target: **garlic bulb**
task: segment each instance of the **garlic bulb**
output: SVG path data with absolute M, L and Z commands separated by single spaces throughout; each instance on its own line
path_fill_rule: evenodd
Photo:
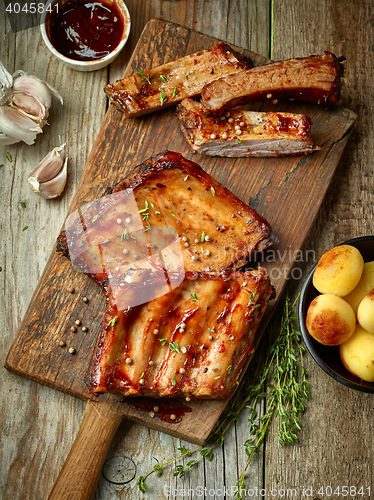
M 37 166 L 30 174 L 28 178 L 34 192 L 45 198 L 50 199 L 57 197 L 62 193 L 65 187 L 67 179 L 67 157 L 64 162 L 62 154 L 61 153 L 65 145 L 64 143 L 62 146 L 54 148 Z
M 37 134 L 42 132 L 42 128 L 46 122 L 51 104 L 51 92 L 63 103 L 62 97 L 53 87 L 34 76 L 28 75 L 19 70 L 15 72 L 13 76 L 5 69 L 4 65 L 0 61 L 0 145 L 12 144 L 22 140 L 28 144 L 33 144 Z M 24 117 L 23 121 L 20 116 Z

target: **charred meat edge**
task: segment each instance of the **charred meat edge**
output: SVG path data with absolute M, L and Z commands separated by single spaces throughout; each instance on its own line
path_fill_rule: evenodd
M 230 117 L 233 121 L 229 123 L 226 118 L 222 119 L 204 116 L 204 111 L 201 104 L 187 97 L 177 107 L 176 113 L 180 123 L 180 129 L 192 149 L 198 153 L 213 156 L 240 157 L 270 157 L 283 156 L 289 154 L 297 154 L 308 153 L 321 149 L 314 144 L 310 133 L 312 122 L 308 115 L 282 112 L 262 112 L 248 111 L 236 109 L 231 111 Z M 240 127 L 240 135 L 235 128 L 240 123 L 244 123 Z
M 283 98 L 299 100 L 326 105 L 336 104 L 340 98 L 341 90 L 341 78 L 344 72 L 344 68 L 341 62 L 344 58 L 338 58 L 330 52 L 326 52 L 322 55 L 314 55 L 304 58 L 296 58 L 277 62 L 257 67 L 219 79 L 206 85 L 202 91 L 201 102 L 208 115 L 220 116 L 226 110 L 240 105 L 262 101 L 268 99 L 279 99 Z
M 123 111 L 126 117 L 140 116 L 169 106 L 178 102 L 185 97 L 192 97 L 200 94 L 205 84 L 223 76 L 253 67 L 252 61 L 234 50 L 226 43 L 220 42 L 217 46 L 188 55 L 184 57 L 167 63 L 143 73 L 144 77 L 138 74 L 121 79 L 107 85 L 104 90 L 110 101 Z M 203 67 L 203 72 L 199 72 L 195 75 L 193 69 L 199 65 Z

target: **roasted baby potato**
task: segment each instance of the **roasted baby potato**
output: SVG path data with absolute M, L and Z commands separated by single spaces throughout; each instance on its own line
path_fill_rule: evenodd
M 357 317 L 358 321 L 362 328 L 366 330 L 370 333 L 374 334 L 374 287 L 364 298 L 359 305 L 357 312 Z
M 374 334 L 366 331 L 358 324 L 354 333 L 350 338 L 350 339 L 339 346 L 339 351 L 341 359 L 345 367 L 354 375 L 368 382 L 374 382 Z
M 357 313 L 358 307 L 361 302 L 364 298 L 374 287 L 374 261 L 365 263 L 362 275 L 360 280 L 358 284 L 353 291 L 343 298 L 352 306 L 352 307 L 356 314 Z
M 320 293 L 327 294 L 333 294 L 342 297 L 352 292 L 359 282 L 363 272 L 364 262 L 363 258 L 359 251 L 354 247 L 349 245 L 339 245 L 326 252 L 321 256 L 313 275 L 313 285 Z
M 322 344 L 332 346 L 338 345 L 348 340 L 354 332 L 356 324 L 356 317 L 353 310 L 350 305 L 341 298 L 332 294 L 324 294 L 316 297 L 309 306 L 306 319 L 306 326 L 309 333 L 316 340 Z

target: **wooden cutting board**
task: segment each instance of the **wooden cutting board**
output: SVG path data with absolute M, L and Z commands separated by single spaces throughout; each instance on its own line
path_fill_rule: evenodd
M 295 261 L 312 257 L 301 250 L 347 142 L 356 117 L 356 113 L 338 106 L 328 111 L 316 105 L 286 101 L 275 104 L 267 102 L 251 109 L 290 111 L 309 114 L 313 122 L 312 134 L 321 151 L 308 155 L 261 159 L 202 157 L 192 154 L 179 129 L 173 108 L 139 118 L 126 119 L 121 112 L 110 106 L 98 135 L 70 208 L 70 212 L 83 204 L 99 197 L 106 187 L 119 181 L 136 166 L 151 156 L 167 149 L 176 151 L 200 164 L 203 169 L 263 215 L 272 224 L 275 244 L 263 265 L 269 269 L 279 300 Z M 105 308 L 104 298 L 98 287 L 87 277 L 73 270 L 68 260 L 57 255 L 54 248 L 7 358 L 6 366 L 8 370 L 83 399 L 91 399 L 105 403 L 126 418 L 196 443 L 204 443 L 227 403 L 218 401 L 203 401 L 187 403 L 193 409 L 178 423 L 165 422 L 158 418 L 151 418 L 146 411 L 137 410 L 117 396 L 109 395 L 90 397 L 84 380 Z M 148 69 L 198 50 L 214 46 L 218 40 L 174 24 L 159 20 L 151 20 L 144 30 L 126 70 L 125 76 Z M 256 65 L 264 64 L 268 60 L 247 50 L 236 48 L 242 53 L 252 58 Z M 70 328 L 78 318 L 89 330 L 85 333 L 79 328 L 75 334 Z M 276 299 L 269 308 L 258 339 L 276 306 Z M 66 341 L 66 348 L 58 347 L 58 340 Z M 296 267 L 293 273 L 294 279 L 301 279 Z M 69 346 L 77 350 L 74 355 L 68 353 Z M 85 295 L 90 299 L 88 305 L 81 300 Z M 75 294 L 68 293 L 69 286 L 75 288 Z M 106 99 L 103 92 L 97 99 Z

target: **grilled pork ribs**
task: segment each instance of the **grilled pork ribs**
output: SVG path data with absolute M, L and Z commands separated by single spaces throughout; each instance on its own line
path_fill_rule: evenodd
M 195 163 L 174 152 L 164 152 L 148 160 L 138 167 L 126 178 L 105 192 L 104 196 L 73 213 L 67 220 L 64 230 L 58 238 L 57 250 L 71 260 L 74 267 L 90 276 L 103 288 L 108 304 L 91 362 L 89 381 L 91 392 L 112 392 L 125 395 L 212 398 L 225 398 L 229 396 L 248 356 L 252 352 L 255 332 L 268 303 L 274 292 L 264 269 L 247 272 L 238 270 L 254 251 L 263 251 L 270 243 L 270 227 L 264 219 L 211 177 Z

